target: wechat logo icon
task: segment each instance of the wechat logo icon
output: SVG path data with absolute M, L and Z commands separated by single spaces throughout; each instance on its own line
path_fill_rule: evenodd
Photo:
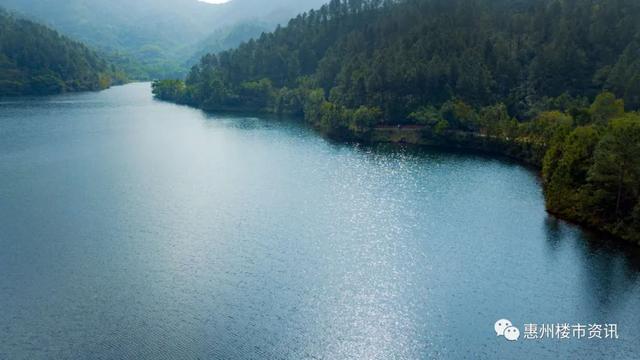
M 520 336 L 520 332 L 518 328 L 514 326 L 510 320 L 505 319 L 501 319 L 496 321 L 494 325 L 494 329 L 496 333 L 496 336 L 504 336 L 505 339 L 509 341 L 517 341 Z

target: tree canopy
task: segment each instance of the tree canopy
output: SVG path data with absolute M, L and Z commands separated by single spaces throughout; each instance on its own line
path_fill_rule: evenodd
M 550 107 L 552 101 L 560 96 L 593 98 L 603 90 L 608 90 L 624 100 L 628 110 L 640 107 L 640 59 L 640 3 L 633 0 L 410 0 L 391 1 L 371 0 L 334 0 L 318 10 L 299 15 L 286 26 L 247 42 L 235 49 L 204 57 L 188 76 L 189 102 L 201 106 L 244 107 L 241 91 L 245 83 L 269 79 L 277 90 L 301 89 L 305 86 L 322 89 L 327 100 L 344 107 L 375 106 L 382 109 L 385 122 L 410 122 L 409 114 L 426 105 L 440 106 L 454 97 L 476 107 L 505 103 L 510 114 L 522 120 Z M 226 96 L 216 102 L 206 97 L 216 92 L 209 88 L 213 76 L 224 86 Z M 302 112 L 299 108 L 278 109 L 289 112 Z
M 5 11 L 0 8 L 0 96 L 56 94 L 54 93 L 103 89 L 113 84 L 124 80 L 124 76 L 94 52 L 82 44 L 60 35 L 55 31 L 31 21 L 17 17 Z

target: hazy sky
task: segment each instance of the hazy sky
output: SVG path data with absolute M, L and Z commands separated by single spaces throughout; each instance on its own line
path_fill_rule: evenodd
M 230 1 L 232 0 L 198 0 L 200 1 L 213 4 L 220 4 L 225 3 Z

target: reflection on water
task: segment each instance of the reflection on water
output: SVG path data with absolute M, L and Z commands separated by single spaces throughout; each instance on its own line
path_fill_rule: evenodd
M 640 249 L 632 244 L 617 241 L 604 235 L 591 232 L 583 232 L 579 238 L 566 237 L 567 229 L 578 230 L 557 219 L 550 216 L 545 223 L 547 227 L 547 240 L 552 251 L 559 252 L 559 256 L 563 256 L 562 247 L 567 246 L 575 250 L 583 266 L 585 294 L 590 294 L 592 298 L 590 304 L 593 312 L 607 312 L 615 309 L 629 300 L 628 297 L 634 295 L 630 291 L 640 280 Z
M 0 359 L 88 358 L 163 359 L 188 358 L 252 359 L 301 359 L 558 358 L 637 358 L 640 348 L 640 259 L 638 250 L 554 219 L 545 212 L 539 180 L 533 171 L 503 160 L 433 150 L 334 143 L 318 136 L 293 120 L 267 120 L 258 116 L 210 114 L 150 99 L 148 84 L 134 84 L 97 93 L 5 101 L 0 104 L 0 303 Z M 522 341 L 511 343 L 496 338 L 492 324 L 505 316 L 515 323 L 618 323 L 620 340 Z

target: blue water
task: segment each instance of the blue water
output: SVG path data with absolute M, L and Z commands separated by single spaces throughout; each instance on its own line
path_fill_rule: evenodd
M 332 143 L 292 120 L 278 121 L 242 116 L 216 115 L 152 100 L 148 84 L 133 84 L 95 93 L 0 101 L 0 359 L 535 359 L 577 358 L 637 359 L 640 355 L 640 257 L 639 252 L 555 219 L 545 212 L 541 186 L 535 172 L 512 163 L 484 157 L 434 151 Z M 555 339 L 507 341 L 494 333 L 493 324 L 498 318 L 507 318 L 523 332 L 524 323 L 617 324 L 619 339 Z

